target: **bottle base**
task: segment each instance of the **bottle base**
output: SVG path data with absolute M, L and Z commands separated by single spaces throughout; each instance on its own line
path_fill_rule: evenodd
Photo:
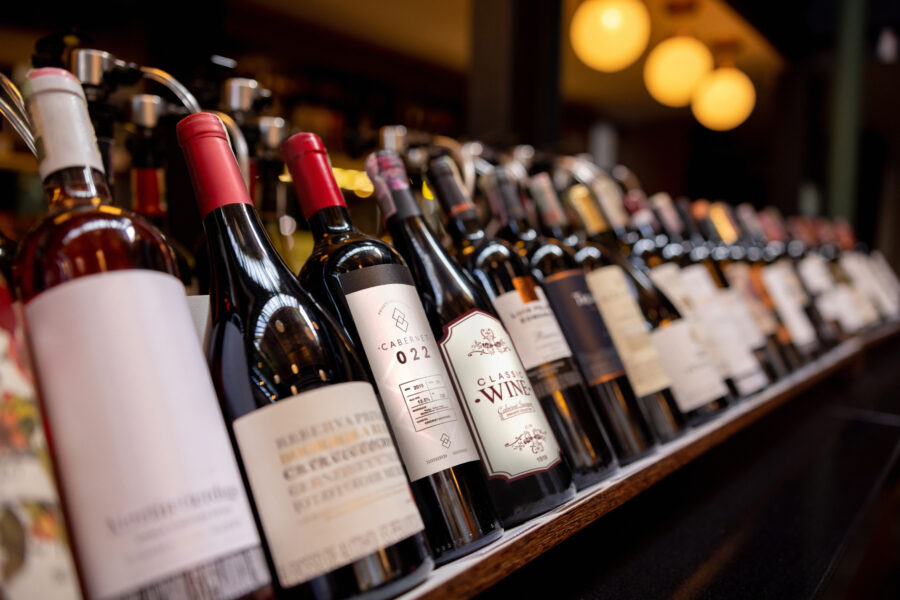
M 608 478 L 618 470 L 619 464 L 625 464 L 614 460 L 613 463 L 604 468 L 580 473 L 573 473 L 573 482 L 577 492 Z
M 575 484 L 573 483 L 562 492 L 544 497 L 540 502 L 530 505 L 527 510 L 512 514 L 505 518 L 501 518 L 501 523 L 505 530 L 518 525 L 532 518 L 540 515 L 563 504 L 574 497 L 576 492 Z
M 458 547 L 442 554 L 434 557 L 435 567 L 439 567 L 469 554 L 486 546 L 500 538 L 505 530 L 499 525 L 496 529 L 466 545 Z

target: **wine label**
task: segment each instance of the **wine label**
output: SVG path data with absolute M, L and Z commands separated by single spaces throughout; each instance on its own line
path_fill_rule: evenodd
M 732 287 L 720 291 L 720 296 L 727 305 L 735 326 L 741 339 L 745 341 L 745 345 L 752 350 L 765 347 L 766 339 L 751 311 L 749 305 L 741 291 Z
M 727 389 L 716 371 L 711 365 L 711 361 L 701 341 L 688 321 L 681 319 L 657 329 L 652 333 L 652 340 L 660 355 L 667 372 L 673 381 L 672 392 L 677 404 L 682 411 L 689 412 L 728 394 Z
M 778 324 L 773 314 L 766 305 L 765 300 L 761 295 L 761 290 L 758 290 L 754 284 L 750 266 L 743 263 L 732 263 L 725 268 L 725 274 L 731 288 L 737 290 L 741 296 L 745 308 L 749 313 L 757 330 L 764 336 L 775 335 L 778 328 Z
M 571 351 L 542 289 L 537 287 L 532 277 L 517 277 L 512 280 L 516 289 L 493 298 L 493 304 L 509 334 L 524 366 L 535 396 L 541 398 L 550 396 L 555 392 L 574 386 L 583 385 L 583 380 L 573 360 Z
M 386 413 L 410 479 L 414 481 L 460 464 L 479 460 L 476 448 L 461 413 L 460 407 L 420 300 L 408 269 L 402 265 L 388 264 L 360 269 L 340 276 L 341 285 Z
M 609 332 L 599 311 L 595 299 L 588 288 L 583 269 L 573 269 L 549 276 L 544 280 L 543 285 L 550 303 L 576 359 L 588 384 L 592 386 L 615 378 L 623 374 L 625 370 Z
M 825 260 L 821 255 L 814 253 L 810 253 L 797 263 L 797 271 L 803 283 L 810 292 L 814 295 L 823 294 L 834 288 L 834 283 Z
M 489 477 L 511 480 L 548 470 L 561 461 L 560 449 L 509 335 L 497 319 L 481 311 L 472 310 L 445 326 L 445 334 L 439 345 L 479 450 Z
M 787 271 L 788 265 L 780 261 L 762 268 L 762 279 L 781 319 L 787 328 L 793 343 L 799 347 L 807 346 L 816 342 L 816 333 L 802 306 L 798 301 L 798 295 L 793 291 L 794 285 Z
M 842 266 L 852 280 L 854 287 L 867 296 L 875 306 L 882 317 L 890 319 L 900 314 L 900 299 L 891 291 L 881 284 L 872 263 L 866 255 L 856 251 L 842 253 L 840 260 Z
M 591 184 L 591 188 L 597 198 L 608 221 L 612 227 L 616 229 L 625 228 L 628 223 L 628 214 L 624 206 L 622 195 L 617 183 L 608 177 L 600 177 L 593 180 Z
M 207 367 L 186 305 L 182 283 L 172 275 L 146 270 L 126 270 L 88 276 L 59 285 L 32 299 L 24 309 L 49 428 L 85 591 L 89 597 L 107 597 L 136 592 L 153 584 L 170 585 L 171 579 L 188 570 L 260 545 L 259 540 Z M 224 598 L 250 592 L 268 581 L 248 580 L 250 573 L 220 590 Z
M 644 317 L 640 307 L 629 286 L 622 268 L 616 265 L 609 265 L 587 273 L 586 281 L 591 292 L 596 301 L 604 322 L 608 325 L 609 332 L 625 368 L 629 381 L 636 395 L 642 397 L 655 393 L 671 386 L 671 381 L 665 370 L 658 352 L 651 339 L 650 328 Z
M 733 380 L 739 392 L 743 395 L 753 393 L 766 385 L 768 381 L 753 353 L 748 339 L 743 335 L 734 308 L 734 297 L 726 290 L 718 289 L 707 268 L 702 263 L 681 268 L 683 287 L 690 295 L 696 315 L 709 335 L 712 351 L 722 358 L 727 373 Z
M 372 386 L 363 382 L 348 382 L 318 388 L 277 402 L 247 414 L 234 421 L 233 427 L 263 529 L 275 566 L 278 581 L 284 587 L 291 587 L 348 564 L 421 532 L 424 528 Z
M 690 287 L 686 283 L 683 277 L 683 269 L 673 263 L 666 263 L 651 269 L 649 273 L 651 279 L 675 306 L 684 319 L 690 323 L 693 334 L 705 349 L 711 364 L 721 378 L 731 377 L 731 370 L 725 357 L 718 350 L 713 331 L 710 327 L 710 323 L 705 321 Z
M 503 323 L 510 335 L 525 368 L 530 369 L 559 359 L 571 357 L 572 353 L 542 289 L 536 286 L 532 277 L 516 277 L 513 281 L 516 290 L 504 293 L 494 298 L 492 302 Z

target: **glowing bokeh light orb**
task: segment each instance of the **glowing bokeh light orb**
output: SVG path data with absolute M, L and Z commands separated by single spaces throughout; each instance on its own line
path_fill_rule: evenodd
M 626 68 L 639 58 L 648 44 L 650 33 L 650 17 L 646 6 L 640 0 L 586 0 L 576 9 L 571 25 L 570 32 L 571 44 L 576 55 L 584 63 L 593 69 L 604 72 L 614 72 Z
M 691 103 L 692 96 L 700 79 L 714 68 L 714 60 L 712 54 L 705 44 L 690 36 L 677 36 L 665 40 L 659 44 L 650 52 L 644 65 L 643 76 L 646 87 L 653 98 L 664 105 L 672 107 L 683 107 Z
M 711 130 L 722 131 L 733 129 L 745 121 L 753 111 L 756 99 L 755 87 L 749 77 L 739 69 L 732 67 L 723 67 L 710 72 L 698 82 L 691 104 L 692 112 L 700 123 Z

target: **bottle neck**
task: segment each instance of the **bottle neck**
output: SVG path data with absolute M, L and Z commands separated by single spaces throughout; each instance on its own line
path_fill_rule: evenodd
M 105 177 L 100 170 L 87 166 L 69 167 L 57 170 L 46 177 L 44 181 L 44 190 L 50 204 L 49 211 L 51 215 L 80 206 L 95 206 L 111 204 L 111 194 Z
M 318 241 L 329 236 L 355 231 L 346 206 L 329 206 L 319 210 L 308 217 L 309 226 L 315 240 Z
M 519 241 L 530 242 L 535 240 L 539 237 L 538 233 L 527 220 L 524 208 L 514 184 L 506 178 L 505 174 L 498 173 L 490 177 L 486 189 L 492 213 L 501 226 L 499 236 L 510 241 Z
M 485 239 L 486 235 L 475 211 L 471 210 L 451 217 L 448 221 L 446 228 L 453 241 L 455 246 L 460 249 L 470 246 L 476 245 Z
M 280 290 L 293 274 L 272 246 L 264 230 L 258 215 L 251 205 L 243 203 L 235 203 L 222 206 L 213 210 L 204 217 L 203 223 L 210 255 L 212 282 L 211 289 L 216 290 L 216 300 L 213 304 L 214 310 L 241 310 L 256 298 L 258 290 Z M 217 320 L 219 316 L 214 314 L 212 319 Z

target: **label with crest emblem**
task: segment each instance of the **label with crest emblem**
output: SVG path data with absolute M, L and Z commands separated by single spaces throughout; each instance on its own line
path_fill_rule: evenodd
M 521 361 L 506 330 L 496 318 L 482 311 L 472 310 L 445 327 L 445 334 L 439 346 L 489 476 L 511 480 L 549 469 L 561 461 L 560 449 Z

